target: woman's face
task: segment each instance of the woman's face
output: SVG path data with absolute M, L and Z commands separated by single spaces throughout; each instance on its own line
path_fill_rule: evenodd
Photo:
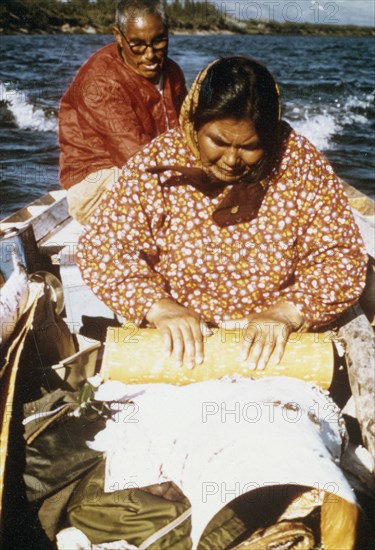
M 248 174 L 251 170 L 253 165 L 257 163 L 263 155 L 264 151 L 260 145 L 259 139 L 253 124 L 249 119 L 236 120 L 229 118 L 208 122 L 203 125 L 198 132 L 198 143 L 202 162 L 208 174 L 212 175 L 217 179 L 226 183 L 235 183 Z

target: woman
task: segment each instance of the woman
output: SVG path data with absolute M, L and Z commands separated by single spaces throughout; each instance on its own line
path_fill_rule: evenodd
M 178 366 L 184 359 L 188 368 L 203 361 L 203 325 L 237 322 L 246 325 L 241 360 L 246 360 L 251 368 L 265 368 L 269 360 L 280 361 L 290 331 L 328 324 L 357 300 L 364 286 L 366 263 L 365 250 L 340 183 L 324 157 L 303 137 L 298 135 L 282 120 L 278 87 L 268 70 L 255 60 L 243 57 L 231 57 L 215 61 L 198 75 L 183 106 L 180 119 L 181 129 L 168 132 L 153 141 L 124 166 L 121 177 L 92 217 L 81 238 L 78 257 L 84 280 L 115 312 L 138 325 L 148 322 L 163 332 L 167 352 L 172 352 Z

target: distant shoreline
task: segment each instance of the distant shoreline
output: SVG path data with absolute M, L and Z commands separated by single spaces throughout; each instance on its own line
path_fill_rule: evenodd
M 253 35 L 272 36 L 331 36 L 375 37 L 375 29 L 371 29 L 363 31 L 349 30 L 346 27 L 337 31 L 327 31 L 321 30 L 314 32 L 307 32 L 295 30 L 293 31 L 275 32 L 269 31 L 261 32 L 263 31 L 251 32 L 238 32 L 230 30 L 204 30 L 196 29 L 198 30 L 184 29 L 170 29 L 169 35 L 196 35 L 200 36 L 207 35 L 244 35 L 249 36 Z
M 315 36 L 319 37 L 323 36 L 362 37 L 375 37 L 375 29 L 366 27 L 360 29 L 341 26 L 333 30 L 331 28 L 324 30 L 321 25 L 318 30 L 309 29 L 307 32 L 304 28 L 300 29 L 292 29 L 277 31 L 269 29 L 256 30 L 252 30 L 245 32 L 241 32 L 228 29 L 194 29 L 178 28 L 176 29 L 170 28 L 169 35 L 201 36 L 208 35 L 222 35 L 271 36 Z M 80 35 L 84 34 L 93 35 L 103 35 L 112 34 L 111 28 L 99 29 L 89 25 L 82 27 L 77 27 L 66 24 L 62 28 L 36 29 L 31 30 L 24 28 L 12 29 L 0 28 L 0 35 L 6 36 L 39 35 L 64 35 L 71 34 Z

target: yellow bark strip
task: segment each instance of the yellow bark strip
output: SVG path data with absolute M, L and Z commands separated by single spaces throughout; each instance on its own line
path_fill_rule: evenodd
M 246 377 L 285 376 L 295 377 L 318 385 L 327 390 L 332 381 L 334 364 L 333 347 L 330 333 L 291 333 L 282 360 L 279 365 L 270 365 L 264 371 L 250 370 L 246 364 L 240 363 L 239 358 L 244 331 L 240 328 L 231 330 L 219 330 L 213 335 L 205 338 L 204 350 L 205 356 L 204 363 L 190 370 L 184 366 L 180 368 L 176 367 L 172 359 L 164 355 L 161 333 L 154 329 L 139 329 L 129 322 L 123 328 L 108 328 L 101 374 L 105 380 L 115 380 L 130 384 L 139 383 L 165 383 L 181 385 L 212 379 L 216 379 L 228 375 L 241 375 Z

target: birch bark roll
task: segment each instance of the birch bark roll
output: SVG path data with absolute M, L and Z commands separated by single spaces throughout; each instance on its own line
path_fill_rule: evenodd
M 116 380 L 126 383 L 165 383 L 181 385 L 212 379 L 216 379 L 228 375 L 239 375 L 247 377 L 288 376 L 302 379 L 319 385 L 325 389 L 329 387 L 332 380 L 334 363 L 333 348 L 330 335 L 326 333 L 292 333 L 289 338 L 284 355 L 279 365 L 270 365 L 263 371 L 253 371 L 245 364 L 239 361 L 241 345 L 245 332 L 240 328 L 233 330 L 218 330 L 213 336 L 205 337 L 204 350 L 205 358 L 204 363 L 190 370 L 185 367 L 177 368 L 171 358 L 165 356 L 161 334 L 156 329 L 139 329 L 129 322 L 124 328 L 112 328 L 108 330 L 101 374 L 105 380 Z

